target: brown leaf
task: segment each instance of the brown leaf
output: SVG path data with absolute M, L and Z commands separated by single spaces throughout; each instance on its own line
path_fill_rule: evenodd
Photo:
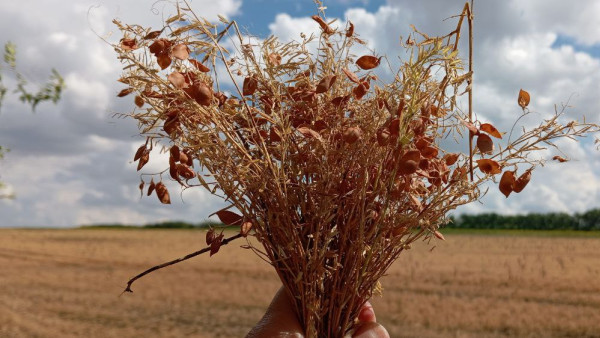
M 531 176 L 532 168 L 528 170 L 517 179 L 514 186 L 514 192 L 519 193 L 522 191 L 529 182 L 531 178 Z
M 244 222 L 243 222 L 240 228 L 240 233 L 243 237 L 247 237 L 247 236 L 253 225 L 253 223 L 248 221 Z
M 492 140 L 488 135 L 484 134 L 480 134 L 477 138 L 477 147 L 483 155 L 484 154 L 490 154 L 493 152 L 494 148 L 494 144 Z
M 135 97 L 134 101 L 137 107 L 142 108 L 145 102 L 143 98 L 139 95 Z
M 357 75 L 352 72 L 346 68 L 342 68 L 342 70 L 349 80 L 357 84 L 360 84 L 361 82 Z
M 129 38 L 125 38 L 121 40 L 121 48 L 125 51 L 129 51 L 134 50 L 138 48 L 136 39 Z
M 379 128 L 376 134 L 377 138 L 377 141 L 380 146 L 384 146 L 388 144 L 390 141 L 390 131 L 386 128 Z
M 169 193 L 165 185 L 161 182 L 158 182 L 155 187 L 157 195 L 157 196 L 162 204 L 171 204 L 170 197 Z
M 154 190 L 155 190 L 156 186 L 153 180 L 152 178 L 148 188 L 147 195 L 148 196 L 150 196 Z
M 145 144 L 141 146 L 137 149 L 137 150 L 134 156 L 134 157 L 133 161 L 137 161 L 144 153 L 146 149 L 146 145 Z
M 557 155 L 552 158 L 552 160 L 559 161 L 557 162 L 563 163 L 569 161 L 568 159 L 562 157 Z
M 410 150 L 403 155 L 399 162 L 398 174 L 403 175 L 409 175 L 415 173 L 419 169 L 419 165 L 421 158 L 421 153 L 417 150 Z
M 431 146 L 427 146 L 420 150 L 421 154 L 424 158 L 431 159 L 436 158 L 439 152 L 439 150 L 435 147 Z
M 270 135 L 269 135 L 271 143 L 272 142 L 280 142 L 282 139 L 278 133 L 278 132 L 275 127 L 271 127 L 270 130 Z
M 219 250 L 221 246 L 224 235 L 222 234 L 214 238 L 210 245 L 210 256 L 211 256 L 217 253 Z
M 489 159 L 479 159 L 481 160 L 477 160 L 478 168 L 484 173 L 489 175 L 493 175 L 501 173 L 501 168 L 500 164 L 493 160 Z
M 123 97 L 128 95 L 133 92 L 134 89 L 132 88 L 128 88 L 121 90 L 117 95 L 117 97 Z
M 161 69 L 162 70 L 166 69 L 170 65 L 172 61 L 170 56 L 166 54 L 161 54 L 157 56 L 157 62 Z
M 216 213 L 216 214 L 218 218 L 219 218 L 221 222 L 227 225 L 238 225 L 242 223 L 243 218 L 242 216 L 230 211 L 226 210 L 221 210 Z
M 177 72 L 172 72 L 172 73 L 168 75 L 168 80 L 175 88 L 180 89 L 187 88 L 188 86 L 186 82 L 185 83 L 185 78 L 181 73 Z
M 180 43 L 182 44 L 175 45 L 172 50 L 172 56 L 178 59 L 183 60 L 187 60 L 189 57 L 189 52 L 190 52 L 189 48 L 186 44 Z
M 258 83 L 256 79 L 252 77 L 247 77 L 244 79 L 243 86 L 243 96 L 252 95 L 254 94 L 257 89 L 258 85 Z
M 176 161 L 173 157 L 174 156 L 170 156 L 169 159 L 169 173 L 172 179 L 179 181 L 180 180 L 179 178 L 178 167 Z
M 334 98 L 331 102 L 335 107 L 340 108 L 345 107 L 348 103 L 351 97 L 351 95 L 345 95 L 347 96 L 342 96 Z
M 193 65 L 200 71 L 205 73 L 210 71 L 210 69 L 206 66 L 200 62 L 196 60 L 192 59 L 188 59 L 189 62 Z
M 528 92 L 521 89 L 519 93 L 518 100 L 518 104 L 524 109 L 527 107 L 530 101 L 530 96 Z
M 359 100 L 367 93 L 367 89 L 363 82 L 361 83 L 353 89 L 353 91 L 354 97 L 358 100 Z
M 314 20 L 318 23 L 325 34 L 333 34 L 334 32 L 334 30 L 330 28 L 326 22 L 320 17 L 316 15 L 313 15 L 312 18 Z
M 514 191 L 516 181 L 515 176 L 515 172 L 513 171 L 507 171 L 509 170 L 505 171 L 501 178 L 499 185 L 499 190 L 508 198 L 509 194 Z
M 139 159 L 137 170 L 138 171 L 143 168 L 144 165 L 149 162 L 149 157 L 150 151 L 147 149 L 145 149 Z
M 467 128 L 469 131 L 475 135 L 478 135 L 480 133 L 479 131 L 473 123 L 469 122 L 463 121 L 463 123 Z
M 362 69 L 367 70 L 375 68 L 379 65 L 381 58 L 382 57 L 378 58 L 374 56 L 368 55 L 364 55 L 359 58 L 356 62 L 357 65 Z
M 143 191 L 145 184 L 146 183 L 142 180 L 139 185 L 139 188 L 141 196 L 143 196 Z
M 332 87 L 336 80 L 336 76 L 334 75 L 328 75 L 324 77 L 323 77 L 319 83 L 316 88 L 316 93 L 318 94 L 326 92 Z
M 444 156 L 444 158 L 446 165 L 450 166 L 456 163 L 459 157 L 459 154 L 455 153 L 449 153 Z
M 321 139 L 321 137 L 319 133 L 307 127 L 301 127 L 297 128 L 298 133 L 299 132 L 307 138 L 312 138 Z
M 352 144 L 359 140 L 362 136 L 362 132 L 360 128 L 356 127 L 350 127 L 345 129 L 342 136 L 343 136 L 344 141 L 350 144 Z
M 143 39 L 145 40 L 149 40 L 156 39 L 162 32 L 162 30 L 158 31 L 153 31 L 148 33 Z
M 166 39 L 158 39 L 153 42 L 149 47 L 149 51 L 154 54 L 157 58 L 161 55 L 165 55 L 168 54 L 168 51 L 172 44 L 172 42 Z
M 184 89 L 185 92 L 199 104 L 203 106 L 209 106 L 212 102 L 213 96 L 213 91 L 205 82 L 201 81 L 196 81 L 193 85 L 188 88 Z
M 483 123 L 485 124 L 481 124 L 479 129 L 482 131 L 487 133 L 494 137 L 501 139 L 502 139 L 502 134 L 492 125 L 488 123 Z
M 213 228 L 211 228 L 207 231 L 206 235 L 206 239 L 205 237 L 206 243 L 207 245 L 211 245 L 211 244 L 214 240 L 216 236 L 215 237 L 215 232 Z
M 346 32 L 346 37 L 352 37 L 354 33 L 354 26 L 352 22 L 348 21 L 349 25 L 349 26 Z

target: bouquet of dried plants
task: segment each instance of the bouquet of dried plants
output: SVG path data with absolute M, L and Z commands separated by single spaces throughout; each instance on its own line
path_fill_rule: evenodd
M 295 304 L 297 315 L 308 337 L 341 337 L 352 331 L 359 309 L 378 287 L 378 281 L 394 261 L 417 240 L 444 239 L 438 228 L 447 222 L 447 213 L 460 205 L 478 200 L 482 184 L 501 175 L 499 186 L 502 194 L 520 193 L 529 182 L 533 168 L 544 160 L 532 160 L 531 153 L 545 148 L 559 138 L 575 138 L 599 130 L 598 125 L 573 121 L 561 125 L 562 110 L 533 129 L 523 129 L 519 136 L 501 146 L 503 134 L 492 125 L 471 119 L 471 56 L 467 67 L 457 54 L 462 22 L 472 23 L 469 3 L 458 17 L 457 29 L 442 37 L 430 37 L 416 30 L 401 46 L 410 55 L 387 83 L 380 80 L 371 70 L 389 65 L 384 57 L 352 54 L 352 46 L 363 43 L 350 23 L 342 29 L 325 20 L 323 11 L 313 17 L 321 35 L 283 44 L 275 37 L 253 42 L 241 34 L 235 22 L 221 18 L 219 25 L 198 18 L 186 2 L 177 5 L 177 14 L 166 20 L 161 31 L 115 21 L 124 36 L 114 47 L 125 68 L 119 81 L 127 85 L 117 96 L 133 95 L 138 108 L 128 115 L 136 119 L 146 141 L 135 155 L 139 170 L 149 161 L 152 148 L 159 146 L 170 156 L 163 172 L 143 174 L 140 191 L 149 183 L 148 196 L 154 192 L 163 204 L 171 201 L 164 180 L 176 180 L 183 188 L 202 187 L 230 202 L 230 207 L 215 213 L 224 224 L 241 227 L 240 233 L 228 239 L 213 230 L 208 232 L 206 249 L 148 270 L 129 281 L 127 287 L 146 273 L 205 252 L 216 253 L 222 245 L 238 237 L 254 236 L 262 246 L 245 245 L 271 263 Z M 469 148 L 463 153 L 445 151 L 443 144 L 456 144 L 454 140 L 469 141 Z M 526 115 L 530 94 L 521 90 L 517 101 Z M 456 101 L 462 95 L 468 96 L 469 112 L 460 110 Z M 230 82 L 231 94 L 221 87 Z M 319 46 L 311 52 L 310 43 Z

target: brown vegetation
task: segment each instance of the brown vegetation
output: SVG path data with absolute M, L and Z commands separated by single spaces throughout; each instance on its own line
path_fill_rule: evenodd
M 132 273 L 162 261 L 181 256 L 204 245 L 205 231 L 188 230 L 1 230 L 0 238 L 0 337 L 242 337 L 262 315 L 280 283 L 274 271 L 249 250 L 231 248 L 211 257 L 205 255 L 155 273 L 137 283 L 135 293 L 120 295 L 124 282 Z M 600 238 L 558 238 L 462 235 L 446 234 L 447 241 L 432 248 L 419 242 L 412 246 L 415 253 L 401 256 L 382 280 L 385 296 L 372 299 L 379 319 L 394 337 L 600 337 L 600 243 Z

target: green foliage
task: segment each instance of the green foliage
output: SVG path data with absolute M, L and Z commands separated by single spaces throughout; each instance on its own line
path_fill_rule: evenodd
M 534 230 L 600 230 L 600 209 L 593 209 L 586 212 L 572 215 L 565 213 L 545 213 L 547 214 L 532 213 L 525 215 L 501 215 L 494 213 L 487 213 L 475 215 L 462 215 L 458 217 L 451 217 L 452 221 L 447 227 L 452 228 L 475 229 L 511 229 Z
M 51 69 L 51 74 L 47 82 L 36 92 L 29 91 L 27 88 L 28 82 L 22 74 L 17 69 L 17 52 L 16 45 L 11 42 L 7 42 L 4 46 L 4 62 L 15 75 L 17 80 L 17 86 L 12 92 L 19 95 L 20 101 L 30 106 L 34 112 L 39 103 L 50 101 L 56 104 L 60 100 L 62 93 L 65 88 L 65 81 L 56 69 Z M 0 64 L 0 107 L 9 89 L 3 83 L 3 77 L 2 75 L 3 69 Z

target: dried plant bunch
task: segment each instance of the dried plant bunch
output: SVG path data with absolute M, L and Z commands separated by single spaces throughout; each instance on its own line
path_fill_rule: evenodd
M 219 25 L 197 17 L 185 1 L 159 31 L 115 21 L 125 37 L 114 47 L 125 67 L 120 81 L 128 86 L 118 96 L 134 93 L 137 109 L 128 115 L 139 121 L 140 134 L 147 139 L 134 156 L 140 171 L 149 160 L 152 148 L 159 144 L 169 155 L 169 164 L 163 172 L 143 174 L 139 189 L 143 191 L 147 177 L 151 177 L 147 195 L 155 192 L 162 203 L 171 203 L 164 179 L 173 179 L 184 188 L 203 187 L 232 205 L 215 213 L 225 224 L 242 228 L 239 237 L 254 236 L 262 246 L 245 245 L 273 265 L 292 300 L 308 337 L 342 337 L 353 330 L 360 306 L 371 297 L 388 267 L 416 240 L 444 239 L 438 228 L 447 222 L 447 213 L 458 206 L 478 200 L 482 184 L 501 175 L 499 186 L 504 195 L 521 192 L 530 180 L 532 169 L 544 160 L 533 160 L 530 155 L 559 138 L 576 138 L 598 130 L 598 125 L 574 122 L 560 124 L 562 111 L 502 147 L 494 147 L 494 138 L 501 139 L 502 135 L 493 125 L 472 120 L 471 113 L 460 110 L 456 101 L 464 94 L 471 95 L 472 69 L 467 70 L 457 51 L 463 19 L 472 20 L 468 3 L 460 16 L 456 30 L 443 37 L 430 37 L 416 30 L 402 47 L 410 56 L 397 71 L 390 68 L 392 79 L 384 83 L 372 71 L 387 64 L 385 58 L 373 55 L 354 56 L 351 47 L 362 43 L 350 22 L 343 30 L 326 21 L 322 12 L 312 18 L 321 29 L 319 37 L 306 37 L 300 42 L 283 43 L 273 36 L 261 42 L 242 36 L 235 22 L 221 18 Z M 464 153 L 446 152 L 441 141 L 451 142 L 454 137 L 476 143 Z M 211 255 L 230 240 L 212 230 L 206 235 Z M 530 95 L 521 90 L 518 101 L 526 115 Z M 221 87 L 230 82 L 233 94 L 227 94 Z

